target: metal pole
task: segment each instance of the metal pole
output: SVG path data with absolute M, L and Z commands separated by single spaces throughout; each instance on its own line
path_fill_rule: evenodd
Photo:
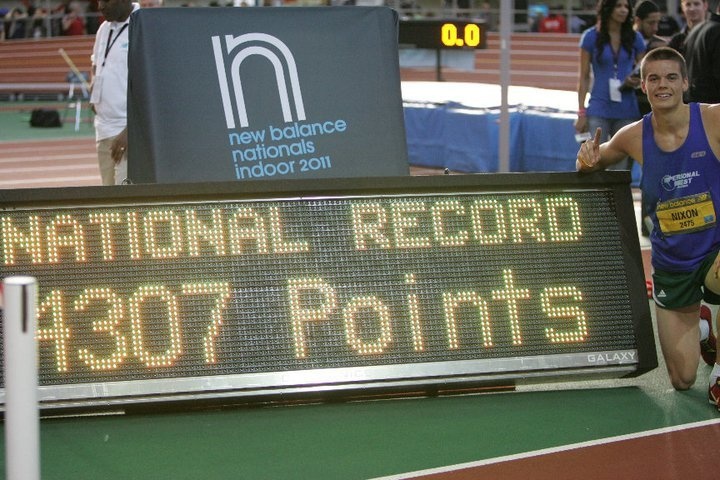
M 501 1 L 500 20 L 500 61 L 501 104 L 499 134 L 498 168 L 499 172 L 510 172 L 510 121 L 508 99 L 508 92 L 510 84 L 510 60 L 511 38 L 513 19 L 514 1 Z
M 441 82 L 439 81 L 443 81 L 442 74 L 442 61 L 441 50 L 440 48 L 436 48 L 436 81 Z
M 7 277 L 3 283 L 4 310 L 3 319 L 5 400 L 5 463 L 7 480 L 40 480 L 39 416 L 38 409 L 38 365 L 37 344 L 35 339 L 37 298 L 37 282 L 32 276 Z

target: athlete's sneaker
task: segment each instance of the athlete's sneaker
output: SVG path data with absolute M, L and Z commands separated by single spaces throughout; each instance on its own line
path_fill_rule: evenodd
M 701 305 L 700 314 L 700 320 L 708 323 L 709 330 L 709 334 L 708 338 L 700 342 L 701 355 L 703 359 L 708 365 L 712 366 L 715 364 L 716 356 L 716 338 L 713 332 L 712 312 L 711 312 L 710 308 L 705 305 Z
M 709 402 L 717 407 L 720 412 L 720 378 L 717 378 L 714 384 L 709 387 Z

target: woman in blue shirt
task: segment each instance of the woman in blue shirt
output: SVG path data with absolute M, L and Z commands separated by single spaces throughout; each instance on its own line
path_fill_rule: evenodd
M 594 132 L 600 126 L 608 139 L 624 126 L 640 118 L 640 113 L 634 89 L 640 86 L 640 77 L 633 72 L 644 54 L 646 49 L 642 35 L 634 30 L 632 8 L 628 0 L 600 0 L 598 4 L 598 24 L 583 33 L 580 43 L 580 73 L 578 85 L 578 117 L 574 125 L 578 132 Z M 632 160 L 628 158 L 614 167 L 618 169 L 631 169 Z M 585 103 L 588 92 L 590 96 L 586 109 Z

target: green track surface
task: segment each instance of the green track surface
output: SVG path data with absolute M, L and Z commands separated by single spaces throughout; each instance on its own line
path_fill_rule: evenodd
M 668 392 L 660 397 L 648 393 L 641 386 L 568 390 L 518 392 L 446 397 L 254 408 L 249 407 L 212 411 L 62 418 L 46 418 L 41 421 L 42 479 L 202 479 L 362 479 L 485 459 L 716 418 L 718 413 L 705 401 L 705 389 L 697 388 L 685 393 Z
M 0 102 L 0 142 L 11 141 L 40 140 L 66 138 L 90 137 L 94 136 L 94 129 L 87 104 L 83 104 L 81 111 L 81 121 L 78 131 L 75 131 L 75 117 L 76 111 L 74 106 L 70 106 L 72 102 L 43 102 L 15 101 L 13 102 Z M 30 126 L 30 119 L 32 110 L 38 108 L 57 109 L 63 122 L 63 126 L 55 128 L 39 128 Z

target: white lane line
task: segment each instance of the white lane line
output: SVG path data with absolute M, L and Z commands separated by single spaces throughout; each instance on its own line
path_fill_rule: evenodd
M 369 480 L 406 480 L 421 476 L 444 473 L 471 468 L 485 466 L 504 462 L 520 460 L 549 454 L 560 453 L 573 450 L 646 437 L 713 425 L 720 424 L 720 419 L 708 420 L 639 432 L 572 444 L 499 457 L 477 461 L 399 474 L 374 478 Z

